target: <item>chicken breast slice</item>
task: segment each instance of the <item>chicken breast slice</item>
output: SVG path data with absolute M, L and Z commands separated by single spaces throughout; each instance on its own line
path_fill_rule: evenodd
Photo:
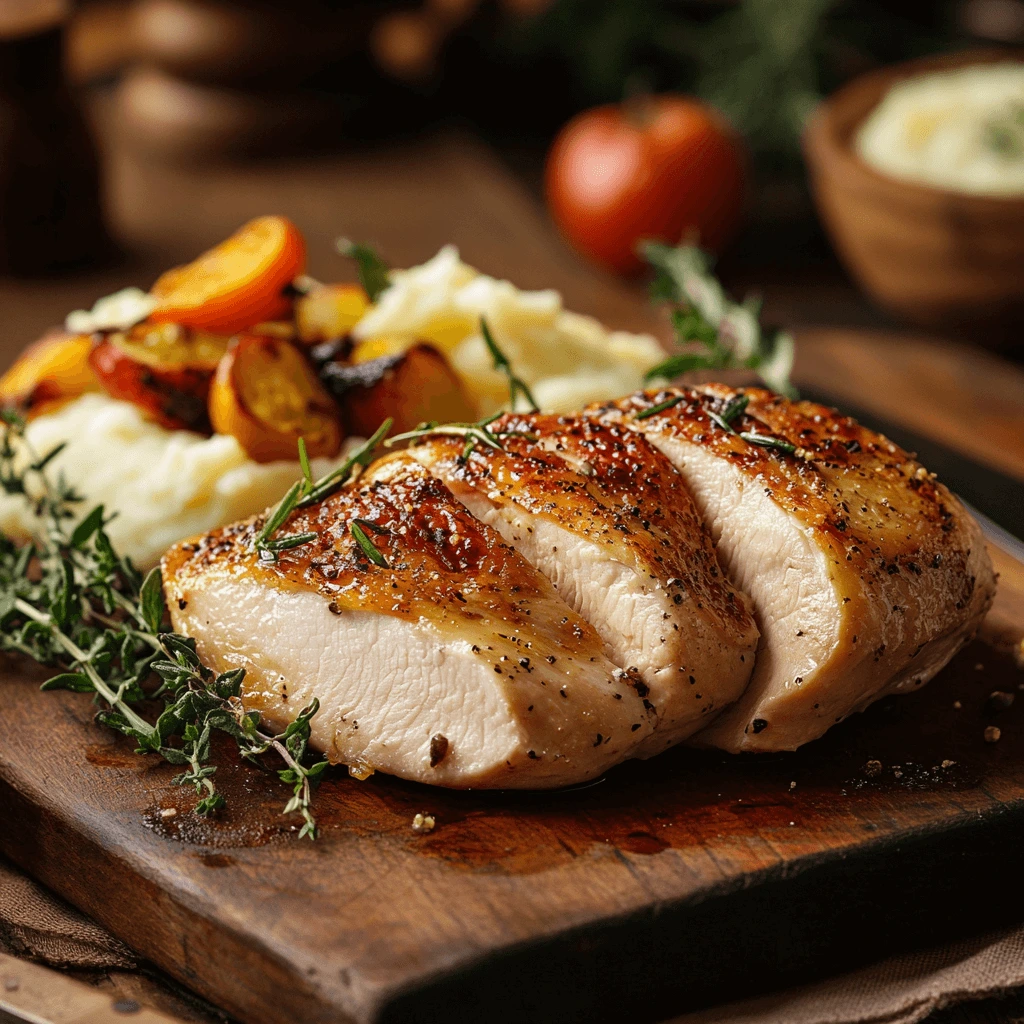
M 463 438 L 431 438 L 408 452 L 442 480 L 475 515 L 498 532 L 551 581 L 566 602 L 592 624 L 605 643 L 606 655 L 620 667 L 636 671 L 647 687 L 647 701 L 657 716 L 655 732 L 638 750 L 638 756 L 652 756 L 693 733 L 744 692 L 753 666 L 758 634 L 746 598 L 736 591 L 719 565 L 711 540 L 677 470 L 637 432 L 577 416 L 508 415 L 491 426 L 501 439 L 502 451 L 479 443 L 466 458 Z
M 885 438 L 821 405 L 787 400 L 764 390 L 713 386 L 653 391 L 590 407 L 587 414 L 640 431 L 669 457 L 686 481 L 735 583 L 752 597 L 762 637 L 752 680 L 744 696 L 694 740 L 730 751 L 791 750 L 822 735 L 832 725 L 887 693 L 912 691 L 932 677 L 975 632 L 991 602 L 995 587 L 993 569 L 976 523 L 952 494 L 912 457 Z M 745 411 L 724 427 L 713 419 L 739 397 L 747 400 Z M 737 432 L 760 434 L 763 439 L 752 444 Z
M 293 513 L 281 533 L 314 532 L 316 540 L 281 553 L 278 562 L 262 562 L 251 548 L 263 517 L 230 526 L 172 548 L 163 559 L 164 586 L 175 630 L 195 638 L 200 656 L 213 669 L 246 668 L 242 700 L 279 730 L 316 696 L 322 706 L 312 721 L 312 743 L 333 761 L 447 787 L 547 788 L 585 781 L 630 756 L 654 727 L 634 677 L 611 664 L 594 629 L 562 601 L 549 582 L 407 455 L 400 453 L 375 463 L 361 478 L 318 505 Z M 388 566 L 379 565 L 351 533 L 355 519 Z

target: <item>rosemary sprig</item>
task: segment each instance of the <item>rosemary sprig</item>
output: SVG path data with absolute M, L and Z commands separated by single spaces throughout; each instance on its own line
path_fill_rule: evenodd
M 339 238 L 336 242 L 336 248 L 342 255 L 352 259 L 356 262 L 360 282 L 371 302 L 375 303 L 380 295 L 390 284 L 390 267 L 376 252 L 372 247 L 364 243 L 353 242 L 346 238 Z
M 670 398 L 647 408 L 634 416 L 636 420 L 643 420 L 654 416 L 671 408 L 685 400 L 686 396 L 684 393 Z
M 315 700 L 280 734 L 262 731 L 258 714 L 245 710 L 240 697 L 244 668 L 216 674 L 201 663 L 193 639 L 162 629 L 166 614 L 160 570 L 155 568 L 143 580 L 129 560 L 117 555 L 106 533 L 103 507 L 94 508 L 74 529 L 68 529 L 80 499 L 59 477 L 55 483 L 45 470 L 54 453 L 38 458 L 29 450 L 21 420 L 5 414 L 0 441 L 0 485 L 6 493 L 24 496 L 44 521 L 44 539 L 19 546 L 0 533 L 0 649 L 17 652 L 61 669 L 43 684 L 41 689 L 92 693 L 99 706 L 97 721 L 136 740 L 138 753 L 155 754 L 184 769 L 173 781 L 196 789 L 196 813 L 207 816 L 225 805 L 215 783 L 216 767 L 209 763 L 212 734 L 219 731 L 233 737 L 242 756 L 252 760 L 273 752 L 284 764 L 277 775 L 293 789 L 284 813 L 299 813 L 304 821 L 299 836 L 316 837 L 316 825 L 311 808 L 313 785 L 328 765 L 324 759 L 309 767 L 302 763 L 310 736 L 310 721 L 319 708 Z M 141 702 L 161 698 L 164 706 L 154 722 L 145 717 Z
M 652 298 L 673 303 L 672 320 L 677 339 L 684 350 L 648 370 L 646 379 L 671 378 L 696 369 L 746 368 L 754 371 L 771 388 L 790 397 L 796 397 L 796 391 L 790 381 L 794 352 L 793 338 L 784 331 L 764 331 L 759 323 L 760 302 L 752 297 L 739 304 L 731 301 L 711 271 L 711 257 L 697 247 L 685 245 L 673 247 L 659 243 L 642 243 L 641 253 L 657 272 L 652 289 Z
M 263 561 L 275 561 L 279 552 L 299 546 L 315 539 L 316 533 L 303 533 L 275 537 L 277 532 L 297 508 L 303 508 L 324 500 L 343 486 L 351 477 L 356 467 L 366 467 L 372 460 L 374 452 L 390 430 L 393 420 L 389 417 L 368 440 L 358 447 L 346 461 L 317 481 L 313 480 L 304 440 L 300 438 L 298 444 L 302 478 L 294 483 L 269 516 L 251 544 Z
M 745 441 L 756 446 L 777 450 L 785 454 L 793 454 L 796 450 L 795 445 L 781 438 L 752 432 L 740 432 L 739 436 Z
M 485 318 L 481 315 L 480 322 L 481 333 L 493 361 L 494 368 L 505 375 L 509 384 L 511 410 L 516 411 L 517 400 L 521 395 L 530 407 L 523 411 L 532 412 L 538 412 L 539 408 L 528 385 L 519 377 L 515 373 L 508 358 L 496 343 Z
M 509 436 L 519 436 L 531 440 L 536 440 L 536 435 L 525 431 L 491 431 L 490 425 L 504 414 L 498 412 L 489 417 L 475 423 L 449 423 L 441 424 L 432 421 L 421 424 L 411 431 L 393 436 L 384 443 L 387 448 L 402 442 L 419 440 L 431 436 L 456 436 L 466 438 L 466 443 L 461 458 L 465 461 L 478 443 L 498 451 L 505 451 L 501 438 Z
M 720 414 L 709 410 L 709 418 L 722 429 L 729 433 L 737 433 L 732 424 L 738 417 L 744 413 L 749 403 L 749 395 L 739 395 L 729 401 Z
M 367 527 L 375 532 L 387 532 L 363 519 L 355 518 L 350 521 L 349 530 L 363 552 L 370 561 L 383 568 L 390 568 L 389 564 L 384 556 L 376 547 L 370 539 L 365 531 Z

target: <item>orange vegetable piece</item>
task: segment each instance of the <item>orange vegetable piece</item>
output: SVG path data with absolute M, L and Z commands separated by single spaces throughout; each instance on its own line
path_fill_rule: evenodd
M 333 457 L 340 449 L 343 435 L 338 408 L 319 382 L 313 370 L 302 353 L 286 340 L 244 334 L 229 350 L 218 366 L 209 396 L 209 417 L 216 432 L 234 436 L 250 457 L 259 462 L 297 459 L 297 441 L 303 437 L 310 457 Z
M 42 404 L 58 403 L 78 397 L 82 394 L 101 390 L 100 383 L 90 365 L 89 359 L 93 344 L 91 337 L 84 335 L 71 335 L 60 329 L 54 329 L 28 347 L 0 379 L 0 405 L 17 407 L 32 411 Z
M 139 406 L 154 420 L 169 429 L 185 429 L 202 432 L 208 432 L 207 400 L 213 375 L 228 346 L 230 338 L 187 329 L 177 324 L 155 324 L 143 322 L 128 331 L 110 334 L 92 351 L 90 361 L 105 390 L 112 396 Z
M 221 334 L 233 334 L 260 322 L 287 319 L 291 316 L 292 300 L 284 290 L 304 270 L 306 256 L 304 240 L 295 225 L 282 216 L 265 216 L 248 222 L 232 236 L 187 265 L 165 272 L 150 290 L 159 303 L 149 319 L 158 322 L 173 322 Z

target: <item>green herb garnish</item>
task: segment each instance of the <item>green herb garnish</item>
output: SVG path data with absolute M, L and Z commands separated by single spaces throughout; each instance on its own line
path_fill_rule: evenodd
M 72 530 L 76 505 L 83 501 L 59 477 L 54 483 L 45 470 L 54 452 L 38 459 L 28 447 L 22 421 L 5 414 L 0 443 L 0 485 L 5 493 L 25 497 L 45 523 L 43 540 L 19 546 L 0 533 L 0 650 L 19 653 L 61 669 L 41 687 L 93 694 L 99 706 L 97 721 L 135 740 L 139 754 L 153 753 L 182 768 L 174 783 L 193 787 L 197 795 L 196 814 L 209 815 L 225 805 L 214 781 L 216 767 L 209 763 L 212 734 L 219 731 L 233 738 L 241 755 L 251 760 L 273 751 L 284 763 L 277 776 L 294 790 L 284 813 L 298 812 L 304 820 L 299 836 L 316 837 L 316 824 L 311 810 L 312 786 L 328 765 L 325 759 L 309 767 L 302 765 L 318 703 L 314 701 L 280 734 L 262 731 L 258 713 L 246 711 L 241 700 L 243 668 L 217 674 L 202 664 L 193 639 L 163 630 L 165 607 L 160 569 L 154 569 L 143 579 L 129 560 L 117 554 L 106 533 L 103 507 L 95 508 Z M 154 722 L 145 717 L 143 701 L 161 700 L 164 706 Z
M 481 332 L 486 345 L 492 358 L 495 370 L 503 373 L 508 380 L 510 395 L 510 407 L 512 411 L 516 411 L 517 398 L 521 395 L 529 405 L 528 412 L 538 412 L 539 408 L 527 384 L 515 374 L 508 359 L 496 343 L 485 319 L 482 315 L 480 321 Z
M 320 502 L 334 493 L 349 480 L 356 466 L 366 467 L 372 460 L 374 452 L 391 428 L 393 420 L 389 417 L 369 439 L 359 446 L 345 462 L 317 481 L 313 480 L 304 441 L 299 439 L 299 457 L 303 477 L 294 483 L 269 516 L 251 544 L 263 561 L 275 561 L 279 552 L 299 546 L 317 538 L 315 533 L 293 534 L 278 538 L 274 536 L 295 510 Z
M 1024 153 L 1024 104 L 1012 103 L 1006 113 L 987 122 L 983 127 L 983 139 L 986 146 L 995 154 L 1006 159 L 1019 159 Z
M 750 432 L 742 432 L 738 435 L 745 441 L 756 446 L 773 449 L 777 450 L 786 454 L 792 454 L 796 451 L 796 447 L 791 443 L 780 438 L 762 434 Z
M 749 395 L 739 395 L 729 401 L 720 414 L 709 410 L 709 418 L 725 431 L 731 433 L 736 433 L 732 424 L 746 409 L 749 402 Z
M 686 395 L 677 395 L 654 405 L 635 415 L 635 419 L 639 420 L 643 420 L 665 411 L 685 400 Z
M 677 339 L 684 350 L 650 369 L 645 379 L 673 378 L 683 373 L 699 369 L 745 368 L 752 370 L 772 389 L 790 397 L 796 397 L 796 391 L 790 381 L 794 352 L 793 338 L 784 331 L 763 331 L 759 323 L 760 303 L 752 298 L 738 304 L 729 299 L 721 285 L 711 272 L 711 257 L 697 247 L 685 245 L 673 247 L 660 243 L 642 243 L 641 253 L 657 272 L 652 289 L 652 298 L 674 304 L 672 319 Z
M 388 532 L 363 519 L 355 518 L 349 522 L 349 530 L 363 552 L 370 561 L 383 568 L 389 568 L 389 564 L 384 556 L 376 547 L 365 532 L 367 528 L 379 533 Z
M 430 436 L 458 436 L 466 439 L 466 444 L 462 456 L 464 460 L 478 443 L 499 451 L 505 451 L 500 438 L 507 436 L 519 436 L 536 441 L 536 435 L 522 431 L 490 431 L 490 425 L 504 414 L 498 412 L 489 417 L 475 423 L 447 423 L 427 422 L 419 425 L 413 430 L 389 438 L 385 443 L 385 447 L 390 447 L 401 442 L 418 440 Z
M 390 286 L 390 269 L 388 265 L 373 248 L 366 244 L 353 242 L 345 238 L 341 238 L 336 241 L 336 248 L 343 255 L 356 261 L 359 280 L 370 301 L 375 303 L 381 293 Z

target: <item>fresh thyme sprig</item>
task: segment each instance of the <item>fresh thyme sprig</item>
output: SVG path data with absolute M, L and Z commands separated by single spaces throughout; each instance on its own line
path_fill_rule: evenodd
M 378 296 L 390 285 L 390 267 L 376 252 L 372 247 L 366 244 L 353 242 L 346 238 L 339 238 L 336 242 L 336 248 L 343 255 L 356 261 L 360 283 L 372 303 L 377 301 Z
M 675 247 L 649 241 L 641 246 L 642 254 L 657 272 L 651 297 L 674 304 L 672 319 L 674 330 L 683 350 L 649 370 L 645 379 L 664 378 L 671 379 L 683 373 L 698 369 L 744 368 L 752 370 L 771 388 L 790 397 L 797 397 L 790 379 L 794 354 L 793 338 L 784 331 L 764 331 L 759 323 L 760 302 L 752 298 L 738 304 L 729 299 L 721 285 L 711 272 L 711 258 L 697 247 L 686 245 Z
M 0 649 L 19 653 L 62 669 L 43 684 L 42 689 L 92 693 L 99 706 L 97 721 L 136 740 L 138 753 L 153 753 L 184 769 L 173 781 L 196 789 L 196 813 L 207 816 L 225 805 L 214 781 L 216 767 L 209 763 L 212 734 L 219 731 L 233 737 L 242 756 L 254 760 L 271 751 L 285 763 L 277 775 L 293 789 L 284 813 L 298 812 L 304 820 L 299 836 L 316 837 L 316 825 L 311 808 L 313 785 L 328 765 L 324 759 L 309 767 L 302 764 L 310 736 L 310 722 L 319 707 L 314 699 L 281 734 L 262 731 L 258 713 L 246 711 L 241 700 L 243 668 L 216 674 L 200 662 L 193 639 L 164 630 L 165 608 L 160 569 L 153 569 L 143 580 L 129 560 L 118 555 L 106 534 L 103 508 L 98 506 L 70 530 L 80 498 L 59 477 L 55 483 L 45 471 L 55 452 L 40 458 L 30 451 L 21 420 L 5 414 L 0 441 L 0 485 L 5 493 L 24 496 L 43 520 L 43 540 L 19 546 L 0 533 Z M 163 709 L 153 723 L 144 716 L 143 700 L 163 700 Z
M 505 375 L 509 384 L 511 410 L 516 412 L 517 397 L 522 396 L 529 405 L 527 412 L 538 412 L 539 408 L 528 385 L 519 377 L 515 373 L 507 357 L 497 344 L 490 330 L 485 317 L 481 316 L 480 321 L 481 334 L 493 361 L 494 368 Z
M 357 466 L 366 467 L 372 460 L 375 451 L 391 429 L 394 420 L 388 417 L 371 437 L 356 449 L 345 462 L 314 482 L 304 440 L 300 438 L 298 442 L 299 459 L 303 477 L 295 482 L 270 514 L 251 544 L 263 561 L 276 561 L 279 552 L 299 546 L 315 539 L 317 534 L 307 532 L 276 537 L 277 532 L 296 509 L 306 507 L 324 500 L 343 486 L 351 477 Z

